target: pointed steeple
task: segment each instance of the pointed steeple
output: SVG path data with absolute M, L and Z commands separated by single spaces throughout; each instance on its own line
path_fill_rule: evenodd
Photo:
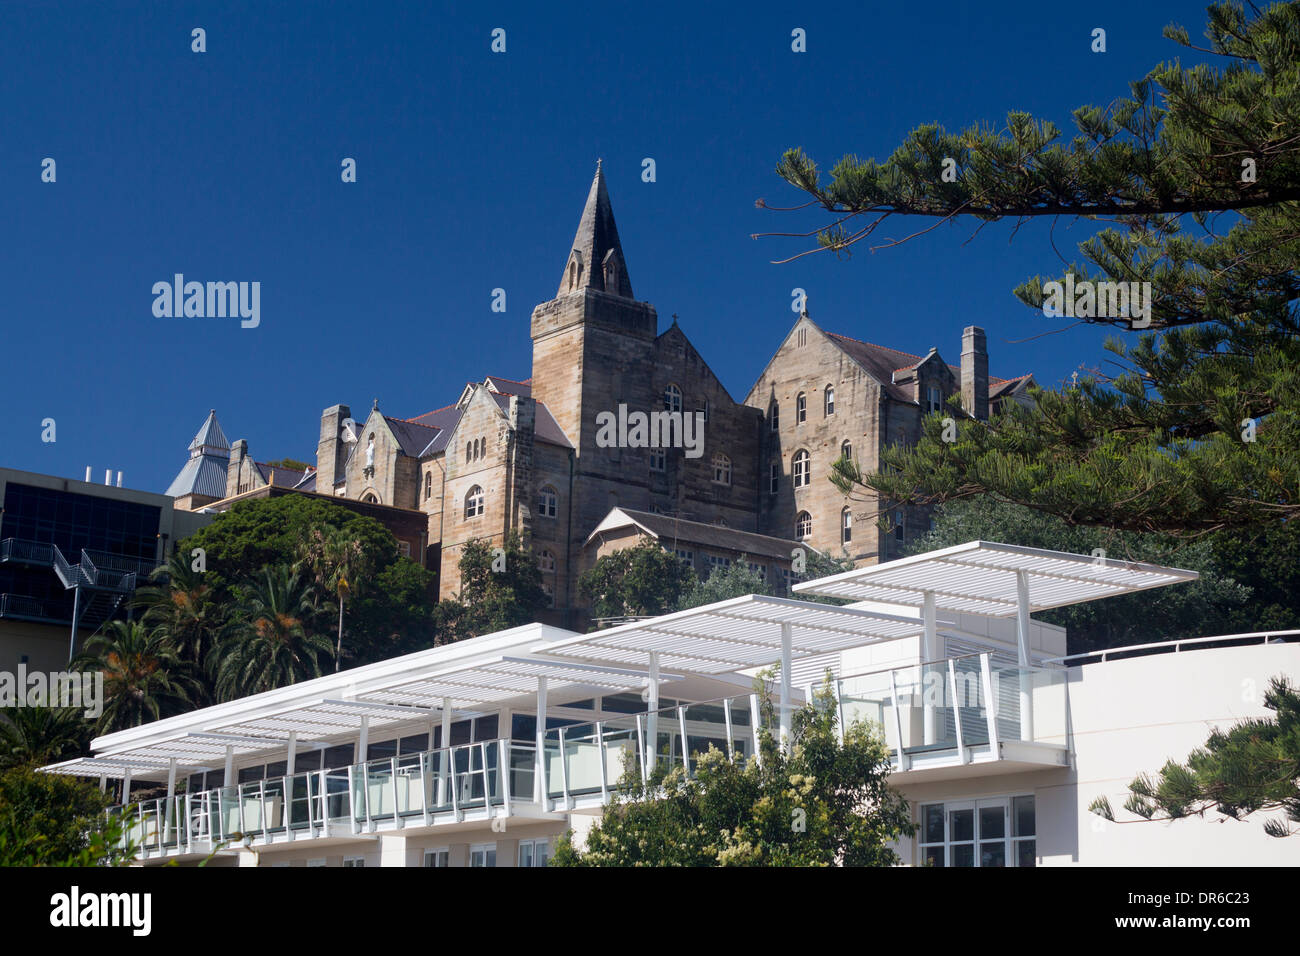
M 630 299 L 633 295 L 627 268 L 616 226 L 601 164 L 598 159 L 598 164 L 558 290 L 557 297 L 586 288 L 591 288 Z
M 205 455 L 228 458 L 231 446 L 223 432 L 213 409 L 188 447 L 192 458 L 199 457 Z

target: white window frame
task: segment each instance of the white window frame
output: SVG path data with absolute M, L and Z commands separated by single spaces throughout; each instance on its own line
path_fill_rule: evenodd
M 651 448 L 649 451 L 649 466 L 651 471 L 662 472 L 666 470 L 666 456 L 663 448 Z
M 538 512 L 541 517 L 555 518 L 558 511 L 558 493 L 553 486 L 548 485 L 540 489 L 538 500 Z
M 465 499 L 464 517 L 467 520 L 482 516 L 485 511 L 485 493 L 480 485 L 473 485 L 467 493 Z
M 852 542 L 852 514 L 851 509 L 847 508 L 842 509 L 841 518 L 841 544 L 848 544 Z
M 497 864 L 497 843 L 474 844 L 469 847 L 469 867 L 479 866 L 485 868 L 495 868 Z M 478 865 L 474 861 L 477 854 L 482 854 L 483 862 Z
M 781 473 L 779 463 L 771 463 L 769 469 L 769 494 L 779 494 Z
M 827 384 L 824 394 L 824 417 L 829 417 L 835 415 L 835 391 L 834 386 Z
M 921 802 L 918 806 L 917 864 L 925 866 L 928 858 L 927 851 L 937 849 L 941 851 L 944 866 L 953 866 L 954 849 L 970 848 L 972 867 L 983 866 L 985 848 L 1001 846 L 1005 866 L 1017 866 L 1021 844 L 1033 842 L 1035 865 L 1037 861 L 1037 802 L 1033 793 L 1014 793 L 995 797 Z M 1034 798 L 1034 834 L 1016 834 L 1013 808 L 1017 799 Z M 943 841 L 926 841 L 925 812 L 932 807 L 940 807 L 943 814 Z M 1002 836 L 982 839 L 981 811 L 989 811 L 1002 808 Z M 971 813 L 971 839 L 953 840 L 953 823 L 954 813 Z
M 423 865 L 427 868 L 450 868 L 450 856 L 449 847 L 425 848 L 423 855 Z
M 679 386 L 674 383 L 670 383 L 665 387 L 664 394 L 664 407 L 666 411 L 673 412 L 681 412 L 683 407 L 682 392 Z
M 539 554 L 538 562 L 539 570 L 545 573 L 554 573 L 556 569 L 556 564 L 554 554 L 547 549 L 543 549 Z
M 770 406 L 770 431 L 775 432 L 779 432 L 779 423 L 780 407 L 779 402 L 773 401 Z
M 810 538 L 812 534 L 812 517 L 809 511 L 805 510 L 799 512 L 796 518 L 796 538 L 801 541 Z M 801 530 L 801 525 L 805 523 L 801 519 L 802 515 L 807 517 L 806 526 L 806 530 Z
M 942 407 L 942 393 L 938 386 L 930 385 L 926 387 L 926 402 L 927 414 L 938 412 Z
M 522 868 L 540 868 L 548 866 L 551 855 L 550 838 L 539 838 L 537 839 L 521 840 L 518 846 L 517 865 Z M 530 861 L 526 864 L 524 860 L 525 850 L 529 853 Z M 539 849 L 544 862 L 540 863 L 535 862 L 539 858 Z
M 806 422 L 807 414 L 807 407 L 806 394 L 801 392 L 796 396 L 795 425 L 801 425 Z
M 811 484 L 811 454 L 805 449 L 798 450 L 792 459 L 793 484 L 795 488 L 805 487 Z
M 713 458 L 713 483 L 730 487 L 732 479 L 732 466 L 730 458 L 726 455 L 721 453 L 716 453 Z
M 344 868 L 364 868 L 366 864 L 365 857 L 361 856 L 345 856 L 342 864 Z

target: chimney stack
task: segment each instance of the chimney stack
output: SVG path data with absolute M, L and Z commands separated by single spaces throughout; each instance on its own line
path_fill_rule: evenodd
M 116 476 L 116 487 L 121 488 L 122 486 L 122 479 L 123 475 L 121 470 L 118 470 Z
M 92 466 L 87 465 L 85 473 L 85 483 L 92 483 Z
M 988 419 L 989 397 L 988 357 L 985 331 L 980 327 L 968 326 L 963 331 L 960 376 L 961 399 L 964 410 L 975 419 L 983 421 Z

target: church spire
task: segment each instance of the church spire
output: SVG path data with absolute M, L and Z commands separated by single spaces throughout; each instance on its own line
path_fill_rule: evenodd
M 586 288 L 592 288 L 626 298 L 634 298 L 616 226 L 600 160 L 598 164 L 564 271 L 557 295 L 561 296 Z

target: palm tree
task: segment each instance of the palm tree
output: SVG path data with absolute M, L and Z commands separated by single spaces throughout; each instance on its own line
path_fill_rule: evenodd
M 299 548 L 299 566 L 309 570 L 316 584 L 322 591 L 333 592 L 338 598 L 338 622 L 337 641 L 334 653 L 336 672 L 340 667 L 345 603 L 351 595 L 361 596 L 364 583 L 373 570 L 373 559 L 364 549 L 360 540 L 349 536 L 340 528 L 324 529 L 313 529 L 309 537 Z
M 203 572 L 193 571 L 185 554 L 179 552 L 172 555 L 167 564 L 156 569 L 150 577 L 151 584 L 137 591 L 135 605 L 143 610 L 142 620 L 156 629 L 176 654 L 201 674 L 212 650 L 223 636 L 228 625 L 228 617 L 224 605 L 215 600 L 212 588 L 205 582 Z M 206 681 L 201 689 L 201 703 L 208 703 L 212 697 L 210 684 Z
M 0 717 L 0 771 L 22 766 L 41 766 L 76 756 L 84 751 L 90 735 L 82 713 L 74 708 L 20 707 L 6 710 Z
M 103 711 L 96 726 L 100 734 L 140 725 L 190 705 L 199 687 L 190 674 L 190 667 L 181 659 L 162 634 L 141 621 L 111 621 L 103 633 L 92 638 L 74 665 L 83 670 L 101 670 L 104 674 L 104 694 Z
M 263 568 L 262 578 L 252 584 L 245 603 L 237 612 L 230 634 L 216 646 L 212 654 L 216 675 L 216 691 L 221 700 L 234 699 L 320 676 L 320 658 L 329 656 L 333 650 L 330 640 L 314 630 L 313 619 L 317 611 L 314 588 L 297 569 L 284 565 Z

